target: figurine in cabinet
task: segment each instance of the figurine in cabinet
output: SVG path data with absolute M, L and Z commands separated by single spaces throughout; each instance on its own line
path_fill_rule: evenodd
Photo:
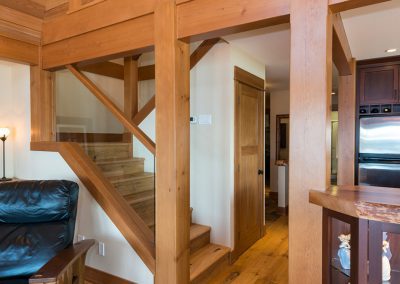
M 350 234 L 346 235 L 342 234 L 338 237 L 341 242 L 340 246 L 339 244 L 338 257 L 339 257 L 340 263 L 343 269 L 350 269 L 350 244 L 351 235 Z

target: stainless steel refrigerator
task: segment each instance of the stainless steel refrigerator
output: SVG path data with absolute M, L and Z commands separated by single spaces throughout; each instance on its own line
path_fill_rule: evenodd
M 359 142 L 359 152 L 358 175 L 358 180 L 360 185 L 367 185 L 387 187 L 400 187 L 400 116 L 384 116 L 380 117 L 360 117 Z

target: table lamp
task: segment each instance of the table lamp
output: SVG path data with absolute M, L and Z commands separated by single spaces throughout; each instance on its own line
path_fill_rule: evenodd
M 5 175 L 5 142 L 10 133 L 10 129 L 8 128 L 0 128 L 0 140 L 2 140 L 3 144 L 3 176 L 0 180 L 0 182 L 8 181 L 12 180 L 10 178 L 6 178 Z

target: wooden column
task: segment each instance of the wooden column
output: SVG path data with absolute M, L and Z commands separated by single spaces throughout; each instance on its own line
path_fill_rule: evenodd
M 55 124 L 55 102 L 53 84 L 54 74 L 50 72 L 42 70 L 39 65 L 30 67 L 31 89 L 31 142 L 51 141 L 55 141 L 56 137 Z
M 137 58 L 128 57 L 124 59 L 124 111 L 127 116 L 132 120 L 138 112 L 138 63 Z
M 189 283 L 189 241 L 190 219 L 189 190 L 190 167 L 189 162 L 190 147 L 189 126 L 189 106 L 190 91 L 189 84 L 190 74 L 189 45 L 177 39 L 176 5 L 174 0 L 158 0 L 155 9 L 155 50 L 156 106 L 156 192 L 156 266 L 155 283 L 174 284 Z
M 339 76 L 338 105 L 338 113 L 339 117 L 338 128 L 338 185 L 354 185 L 355 181 L 355 153 L 356 119 L 356 61 L 353 59 L 351 66 L 352 75 L 344 76 Z
M 330 183 L 330 157 L 331 121 L 330 117 L 332 65 L 332 21 L 330 12 L 328 8 L 328 0 L 291 0 L 291 57 L 290 80 L 290 137 L 289 206 L 290 210 L 289 219 L 289 283 L 300 283 L 317 284 L 322 283 L 322 209 L 309 204 L 309 190 L 314 189 L 324 191 Z

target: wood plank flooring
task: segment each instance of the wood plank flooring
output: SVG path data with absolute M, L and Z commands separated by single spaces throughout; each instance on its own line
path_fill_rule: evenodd
M 226 266 L 208 283 L 213 284 L 288 284 L 288 216 L 281 216 L 274 222 L 268 226 L 266 235 L 241 256 L 232 266 Z M 86 284 L 92 284 L 87 281 Z
M 282 216 L 268 227 L 266 235 L 241 256 L 232 266 L 228 266 L 218 273 L 210 283 L 217 284 L 273 284 L 284 284 L 288 283 L 288 220 L 287 216 Z

